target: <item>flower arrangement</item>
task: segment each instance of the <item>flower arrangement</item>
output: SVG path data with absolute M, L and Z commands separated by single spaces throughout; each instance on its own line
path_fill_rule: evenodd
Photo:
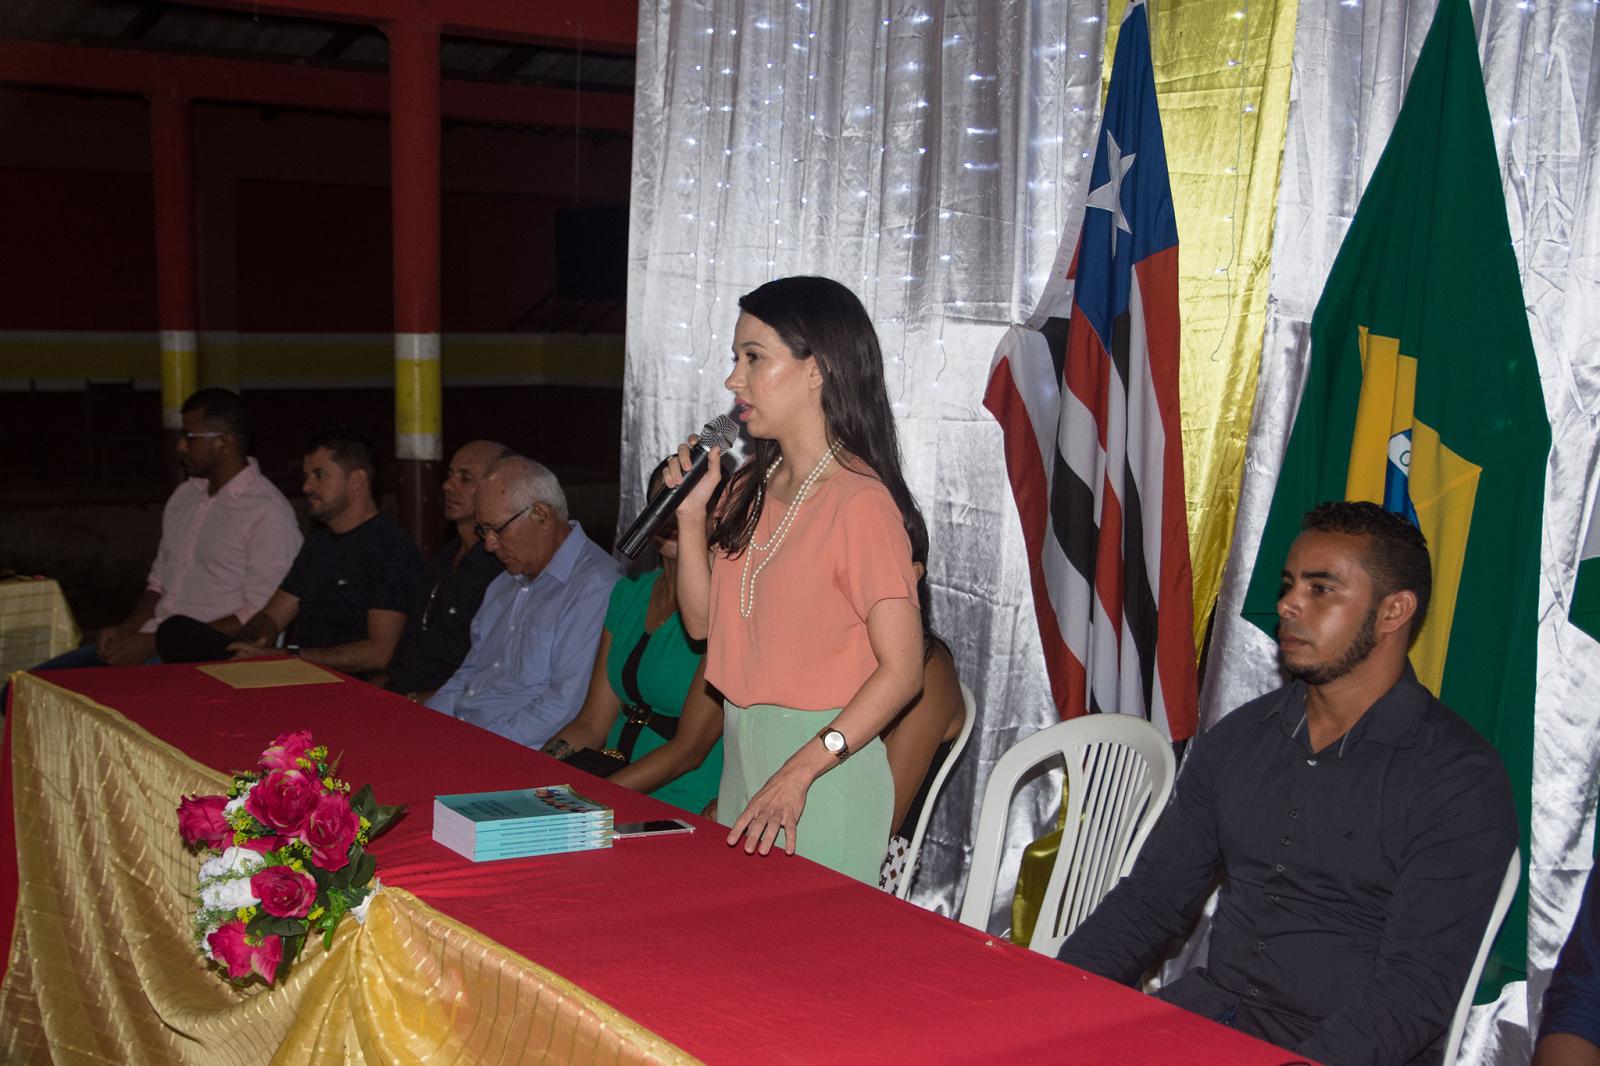
M 190 848 L 211 853 L 199 870 L 193 931 L 203 955 L 223 968 L 229 980 L 242 983 L 257 975 L 270 985 L 297 956 L 307 936 L 320 931 L 327 948 L 346 913 L 361 919 L 376 888 L 375 862 L 364 847 L 392 823 L 405 808 L 377 805 L 369 785 L 350 795 L 350 786 L 336 776 L 337 760 L 330 763 L 326 746 L 315 744 L 309 730 L 280 734 L 262 753 L 255 770 L 235 773 L 227 796 L 184 796 L 177 809 L 179 833 Z

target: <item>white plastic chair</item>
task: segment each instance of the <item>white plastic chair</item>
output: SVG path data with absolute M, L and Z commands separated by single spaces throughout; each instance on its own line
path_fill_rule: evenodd
M 1062 942 L 1130 868 L 1171 794 L 1176 765 L 1170 742 L 1148 722 L 1130 716 L 1110 713 L 1087 715 L 1048 726 L 1012 746 L 996 764 L 985 789 L 960 922 L 984 931 L 992 911 L 1007 815 L 1013 795 L 1023 775 L 1043 761 L 1063 757 L 1067 771 L 1065 831 L 1029 947 L 1039 953 L 1054 956 Z
M 1473 1005 L 1473 997 L 1482 974 L 1489 951 L 1508 911 L 1520 879 L 1521 856 L 1518 848 L 1510 858 L 1499 893 L 1491 912 L 1476 956 L 1452 1018 L 1441 1062 L 1448 1065 L 1456 1062 L 1468 1015 Z
M 964 722 L 946 757 L 934 776 L 908 846 L 904 869 L 895 890 L 895 896 L 900 899 L 907 899 L 921 848 L 936 800 L 952 768 L 963 752 L 969 741 L 975 721 L 975 699 L 970 689 L 963 680 L 960 687 L 965 709 Z

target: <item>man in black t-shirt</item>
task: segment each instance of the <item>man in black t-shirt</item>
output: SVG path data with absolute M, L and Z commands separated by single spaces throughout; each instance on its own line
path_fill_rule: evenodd
M 279 633 L 289 633 L 288 650 L 308 660 L 354 674 L 371 674 L 385 669 L 405 628 L 407 616 L 417 599 L 423 571 L 422 557 L 408 536 L 376 507 L 374 488 L 378 481 L 376 456 L 369 438 L 349 427 L 336 427 L 315 435 L 308 443 L 303 461 L 304 489 L 311 517 L 320 523 L 308 537 L 283 581 L 265 607 L 248 621 L 232 641 L 214 639 L 193 626 L 193 619 L 169 618 L 157 632 L 158 646 L 165 662 L 251 657 L 275 652 Z
M 465 444 L 453 454 L 443 486 L 444 517 L 455 527 L 456 535 L 429 561 L 426 576 L 407 622 L 403 637 L 380 684 L 417 702 L 423 702 L 455 672 L 471 647 L 470 627 L 489 583 L 504 570 L 498 559 L 486 550 L 474 527 L 477 485 L 496 461 L 513 454 L 510 448 L 496 442 L 477 440 Z

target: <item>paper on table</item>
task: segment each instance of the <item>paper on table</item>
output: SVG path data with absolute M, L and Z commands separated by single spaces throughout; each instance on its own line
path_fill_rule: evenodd
M 286 658 L 263 661 L 248 660 L 199 666 L 199 670 L 237 689 L 260 688 L 315 684 L 340 683 L 343 679 L 320 667 L 296 658 Z

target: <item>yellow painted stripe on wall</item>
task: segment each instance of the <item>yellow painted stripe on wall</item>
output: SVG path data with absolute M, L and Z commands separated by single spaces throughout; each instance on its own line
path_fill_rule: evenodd
M 441 340 L 445 387 L 460 382 L 550 383 L 621 388 L 625 347 L 621 336 L 445 334 Z M 207 373 L 207 381 L 304 382 L 371 379 L 374 384 L 388 381 L 394 373 L 394 337 L 384 334 L 279 335 L 230 333 L 215 345 L 228 363 L 226 377 Z M 54 330 L 50 333 L 0 334 L 0 380 L 23 386 L 30 380 L 156 380 L 162 375 L 159 341 L 153 333 L 111 334 Z M 209 368 L 213 346 L 204 333 L 200 338 L 200 362 Z
M 398 434 L 439 434 L 441 430 L 441 395 L 440 362 L 435 359 L 396 359 L 394 363 L 396 430 Z
M 163 425 L 171 430 L 181 428 L 181 405 L 196 390 L 198 378 L 197 367 L 196 336 L 193 331 L 162 331 L 160 337 L 160 357 Z

